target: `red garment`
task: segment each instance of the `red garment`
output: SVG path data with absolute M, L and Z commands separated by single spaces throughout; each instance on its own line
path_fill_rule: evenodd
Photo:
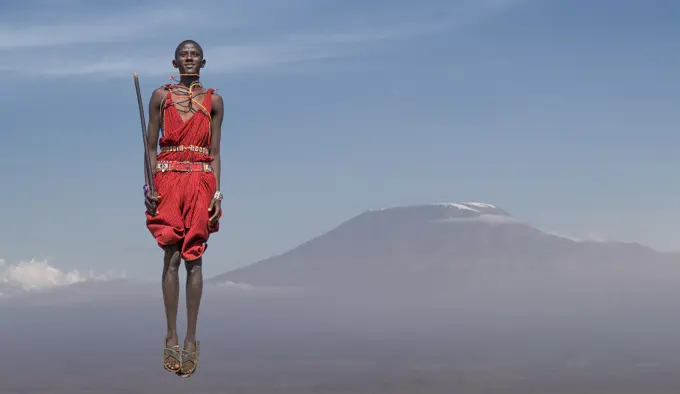
M 154 173 L 154 185 L 160 198 L 155 217 L 146 212 L 146 225 L 160 247 L 182 243 L 181 250 L 182 258 L 186 261 L 193 261 L 202 256 L 206 249 L 209 235 L 219 230 L 219 222 L 211 227 L 209 221 L 210 214 L 208 210 L 216 190 L 216 178 L 214 172 L 195 171 L 191 172 L 158 171 Z M 209 116 L 199 109 L 192 116 L 188 121 L 184 122 L 173 103 L 171 94 L 168 89 L 163 114 L 163 135 L 159 142 L 160 147 L 185 146 L 182 152 L 161 152 L 157 157 L 157 161 L 185 161 L 211 163 L 212 159 L 207 153 L 188 150 L 187 146 L 193 146 L 209 148 L 211 122 Z M 213 89 L 208 89 L 202 104 L 209 114 L 211 110 Z

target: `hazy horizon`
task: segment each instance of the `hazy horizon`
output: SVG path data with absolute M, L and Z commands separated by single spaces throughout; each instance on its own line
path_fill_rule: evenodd
M 40 290 L 77 283 L 81 283 L 86 281 L 126 279 L 142 282 L 156 282 L 159 278 L 151 276 L 139 276 L 121 269 L 110 269 L 106 271 L 84 270 L 74 269 L 68 270 L 62 269 L 57 265 L 47 259 L 32 258 L 13 263 L 0 258 L 0 282 L 30 290 Z M 623 242 L 615 240 L 605 240 L 594 237 L 586 237 L 580 238 L 549 231 L 541 230 L 547 234 L 577 242 L 612 244 Z M 285 254 L 316 238 L 329 232 L 347 221 L 343 220 L 323 233 L 317 234 L 309 239 L 304 241 L 297 245 L 292 245 L 270 256 L 266 256 L 264 260 Z M 233 270 L 227 270 L 220 272 L 216 272 L 211 275 L 206 275 L 207 280 Z M 258 262 L 254 261 L 232 268 L 235 269 L 244 268 Z M 512 220 L 530 225 L 520 218 L 512 216 Z M 668 251 L 656 250 L 661 253 L 679 253 L 676 251 Z M 413 207 L 421 206 L 436 205 L 438 204 L 417 204 Z M 346 219 L 352 219 L 361 215 L 357 215 Z M 652 249 L 649 245 L 639 245 Z M 156 255 L 162 256 L 160 249 Z M 4 294 L 0 288 L 0 297 Z M 370 212 L 370 208 L 362 213 Z M 491 218 L 491 222 L 497 221 Z
M 626 262 L 616 265 L 564 267 L 481 266 L 474 270 L 460 270 L 446 288 L 433 289 L 421 283 L 396 291 L 380 281 L 361 292 L 335 290 L 331 292 L 267 288 L 232 284 L 224 286 L 206 284 L 199 330 L 203 350 L 199 370 L 189 381 L 181 381 L 161 369 L 161 343 L 164 333 L 164 318 L 158 283 L 87 282 L 24 294 L 14 298 L 0 298 L 0 333 L 4 357 L 0 362 L 0 392 L 10 394 L 29 392 L 59 394 L 78 392 L 114 393 L 133 392 L 258 393 L 451 393 L 485 392 L 518 394 L 534 391 L 552 394 L 614 392 L 618 394 L 672 394 L 680 385 L 676 372 L 680 364 L 680 318 L 675 314 L 680 266 L 653 264 L 653 270 L 643 270 L 644 262 Z M 180 299 L 180 335 L 184 335 L 184 299 Z

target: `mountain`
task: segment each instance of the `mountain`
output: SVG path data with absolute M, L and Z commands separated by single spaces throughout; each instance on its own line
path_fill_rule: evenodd
M 484 271 L 510 274 L 525 270 L 557 274 L 578 266 L 589 266 L 593 269 L 631 264 L 636 267 L 677 262 L 677 255 L 664 254 L 635 243 L 601 242 L 578 241 L 544 232 L 513 216 L 505 210 L 492 204 L 468 202 L 401 206 L 364 212 L 320 236 L 302 244 L 287 252 L 211 278 L 208 282 L 217 283 L 228 281 L 259 286 L 287 286 L 309 288 L 403 288 L 407 286 L 425 290 L 455 283 L 461 284 Z M 504 279 L 496 275 L 496 284 Z

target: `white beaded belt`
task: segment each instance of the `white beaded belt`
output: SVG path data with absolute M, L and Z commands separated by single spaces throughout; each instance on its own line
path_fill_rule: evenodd
M 159 161 L 156 165 L 156 171 L 165 172 L 171 171 L 176 172 L 193 172 L 197 171 L 202 172 L 211 172 L 213 171 L 212 167 L 209 163 L 193 162 L 167 161 Z
M 183 146 L 185 145 L 182 145 L 178 146 L 164 146 L 160 148 L 160 151 L 164 153 L 165 152 L 176 152 L 191 151 L 200 153 L 209 154 L 209 149 L 204 147 L 201 147 L 193 145 Z

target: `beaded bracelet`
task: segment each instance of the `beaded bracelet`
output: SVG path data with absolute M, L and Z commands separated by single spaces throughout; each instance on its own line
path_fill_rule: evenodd
M 220 191 L 216 191 L 214 196 L 213 199 L 220 201 L 222 201 L 223 197 L 222 193 Z

